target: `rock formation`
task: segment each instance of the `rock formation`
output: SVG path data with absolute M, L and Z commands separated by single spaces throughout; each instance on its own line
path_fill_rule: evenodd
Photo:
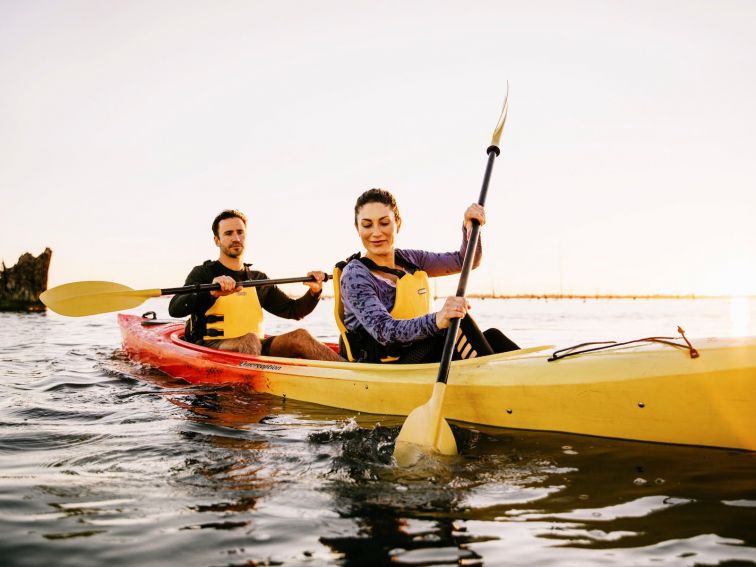
M 15 266 L 6 269 L 4 261 L 0 270 L 0 311 L 21 311 L 34 312 L 43 311 L 47 308 L 39 299 L 39 295 L 47 289 L 48 270 L 52 253 L 51 249 L 47 248 L 36 258 L 29 253 L 22 254 Z

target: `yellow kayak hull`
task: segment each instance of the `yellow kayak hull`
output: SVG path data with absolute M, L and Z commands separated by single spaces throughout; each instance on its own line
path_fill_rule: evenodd
M 693 360 L 687 350 L 659 344 L 646 344 L 584 354 L 551 362 L 547 360 L 553 347 L 544 346 L 452 363 L 442 413 L 447 420 L 507 428 L 550 431 L 655 442 L 751 450 L 756 450 L 756 337 L 748 338 L 702 339 L 693 342 L 701 356 Z M 139 317 L 119 315 L 126 353 L 134 359 L 193 383 L 238 383 L 263 393 L 365 413 L 405 416 L 430 398 L 437 375 L 437 364 L 399 365 L 322 362 L 270 357 L 253 357 L 205 348 L 182 341 L 180 325 L 142 325 Z

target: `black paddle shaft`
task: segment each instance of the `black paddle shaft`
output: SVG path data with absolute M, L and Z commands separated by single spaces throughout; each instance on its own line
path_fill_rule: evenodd
M 480 224 L 473 219 L 471 232 L 469 237 L 456 294 L 457 297 L 464 297 L 468 280 L 479 238 Z M 453 318 L 450 323 L 444 343 L 437 382 L 447 383 L 456 337 L 459 330 L 461 319 Z M 479 205 L 484 206 L 486 198 L 494 161 L 500 152 L 498 146 L 492 145 L 487 148 L 488 160 L 478 201 Z
M 258 287 L 270 285 L 286 284 L 291 283 L 316 281 L 315 276 L 298 277 L 275 279 L 246 280 L 237 283 L 243 287 Z M 193 293 L 204 291 L 220 290 L 220 284 L 216 284 L 209 283 L 207 284 L 197 284 L 180 287 L 160 289 L 161 295 L 171 295 Z M 329 274 L 325 274 L 324 282 L 330 278 Z

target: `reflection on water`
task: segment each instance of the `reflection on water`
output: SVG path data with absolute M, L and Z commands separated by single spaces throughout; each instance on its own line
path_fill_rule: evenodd
M 73 320 L 51 315 L 0 315 L 0 556 L 2 565 L 534 565 L 673 565 L 756 564 L 756 462 L 753 453 L 678 447 L 555 434 L 452 425 L 461 453 L 460 457 L 427 459 L 410 469 L 398 469 L 392 462 L 393 444 L 402 422 L 399 418 L 351 413 L 226 387 L 195 387 L 130 362 L 117 349 L 119 338 L 113 315 Z M 735 314 L 749 313 L 754 301 L 497 302 L 486 300 L 473 306 L 482 324 L 502 326 L 522 345 L 552 343 L 563 346 L 586 340 L 623 339 L 673 332 L 679 323 L 693 336 L 755 334 L 750 316 L 735 325 Z M 315 313 L 312 327 L 321 338 L 333 338 L 329 301 Z M 163 315 L 166 304 L 156 300 L 151 307 Z
M 753 510 L 744 505 L 736 515 L 723 514 L 728 493 L 750 494 L 750 506 L 756 505 L 752 454 L 671 447 L 567 436 L 519 433 L 511 437 L 496 430 L 464 431 L 461 457 L 437 462 L 435 467 L 426 462 L 421 470 L 399 470 L 386 465 L 387 456 L 370 452 L 391 434 L 372 431 L 342 436 L 342 456 L 334 462 L 337 475 L 328 482 L 341 515 L 359 520 L 356 531 L 323 541 L 358 566 L 360 557 L 376 556 L 380 545 L 387 549 L 394 564 L 532 564 L 602 564 L 613 557 L 621 564 L 643 563 L 646 559 L 662 561 L 674 549 L 686 552 L 691 565 L 714 559 L 754 559 Z M 720 476 L 713 495 L 711 482 L 724 470 L 728 471 L 725 489 Z M 729 515 L 729 519 L 712 525 L 711 520 Z

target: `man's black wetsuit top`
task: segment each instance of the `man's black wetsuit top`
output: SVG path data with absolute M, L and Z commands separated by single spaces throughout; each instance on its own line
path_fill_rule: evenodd
M 185 340 L 200 344 L 206 333 L 206 319 L 205 314 L 216 301 L 209 291 L 177 295 L 170 300 L 169 313 L 172 317 L 190 316 L 185 328 Z M 309 289 L 301 298 L 293 299 L 276 286 L 270 285 L 256 288 L 261 308 L 279 317 L 298 320 L 311 313 L 318 304 L 320 293 L 314 295 Z M 186 279 L 185 285 L 189 285 L 211 283 L 214 278 L 223 275 L 229 276 L 238 281 L 262 279 L 269 279 L 263 272 L 248 269 L 237 271 L 228 269 L 219 260 L 209 260 L 201 265 L 194 267 Z

